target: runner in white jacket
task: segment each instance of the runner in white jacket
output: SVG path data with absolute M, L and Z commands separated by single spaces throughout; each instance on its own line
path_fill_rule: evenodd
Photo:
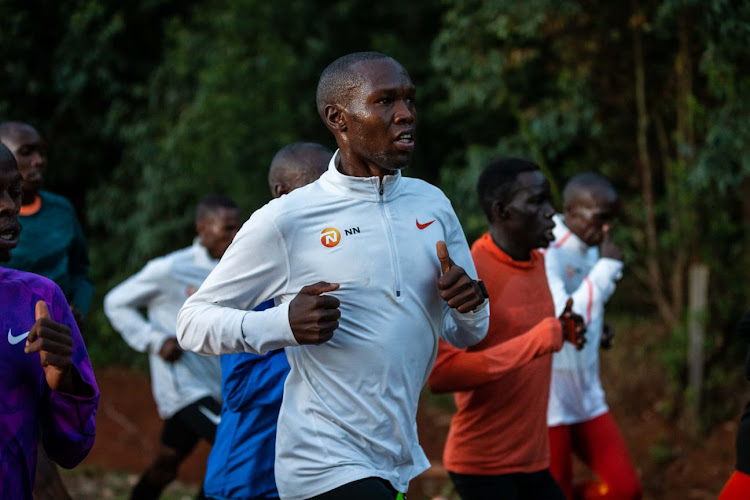
M 568 498 L 619 498 L 633 500 L 640 498 L 642 488 L 625 443 L 609 411 L 599 376 L 599 349 L 604 327 L 604 308 L 622 274 L 623 253 L 611 239 L 610 233 L 619 205 L 617 193 L 607 180 L 595 173 L 584 173 L 571 178 L 564 190 L 564 215 L 555 215 L 554 241 L 545 255 L 547 277 L 557 313 L 561 312 L 569 298 L 573 298 L 573 311 L 583 316 L 587 328 L 588 342 L 580 352 L 566 345 L 553 356 L 552 375 L 548 411 L 551 459 L 550 469 Z M 572 457 L 574 453 L 599 476 L 599 480 L 580 483 L 574 487 Z
M 476 276 L 466 239 L 449 201 L 439 189 L 420 180 L 403 178 L 398 170 L 408 165 L 414 145 L 414 88 L 404 68 L 393 59 L 378 53 L 358 53 L 343 57 L 324 70 L 318 90 L 318 110 L 340 145 L 325 174 L 316 182 L 270 202 L 247 220 L 218 266 L 179 312 L 178 334 L 182 347 L 206 354 L 246 351 L 260 353 L 285 346 L 291 369 L 286 382 L 277 433 L 276 482 L 282 499 L 357 498 L 364 491 L 376 498 L 392 498 L 430 465 L 418 443 L 415 419 L 420 390 L 430 372 L 440 337 L 461 348 L 482 340 L 488 327 L 488 307 L 480 284 L 468 276 Z M 250 311 L 254 306 L 273 297 L 278 306 L 261 312 Z
M 201 438 L 213 443 L 220 416 L 221 386 L 221 367 L 219 359 L 201 356 L 191 352 L 183 352 L 176 341 L 175 332 L 178 311 L 188 297 L 193 294 L 216 265 L 241 225 L 239 211 L 233 202 L 223 197 L 209 196 L 199 203 L 196 218 L 197 237 L 191 246 L 150 261 L 143 269 L 114 288 L 104 298 L 104 311 L 113 326 L 133 349 L 149 354 L 152 388 L 160 417 L 165 420 L 161 438 L 161 445 L 156 457 L 132 492 L 132 499 L 145 500 L 159 497 L 162 490 L 176 475 L 179 466 Z M 141 313 L 142 308 L 146 310 L 146 317 Z

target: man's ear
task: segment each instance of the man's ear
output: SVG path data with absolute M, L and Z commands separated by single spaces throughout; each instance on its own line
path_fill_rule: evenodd
M 289 194 L 290 190 L 286 184 L 282 183 L 277 183 L 273 186 L 273 190 L 272 194 L 274 198 L 278 198 L 285 194 Z
M 493 216 L 499 220 L 503 220 L 508 218 L 509 214 L 505 205 L 504 205 L 498 200 L 492 201 L 492 212 Z
M 345 112 L 340 105 L 329 104 L 324 108 L 325 121 L 328 128 L 334 132 L 345 132 L 347 129 Z

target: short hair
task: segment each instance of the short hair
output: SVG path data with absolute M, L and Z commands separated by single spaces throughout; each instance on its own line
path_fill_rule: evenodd
M 34 129 L 34 127 L 26 123 L 18 121 L 6 121 L 1 123 L 0 124 L 0 142 L 4 139 L 11 139 L 15 137 L 16 131 L 20 128 L 26 127 Z
M 526 160 L 515 158 L 501 158 L 493 161 L 488 164 L 480 175 L 478 180 L 477 187 L 480 203 L 485 214 L 490 222 L 493 220 L 492 207 L 494 202 L 497 201 L 504 205 L 510 202 L 517 175 L 522 172 L 533 171 L 537 171 L 541 168 L 536 164 Z
M 563 190 L 563 203 L 566 204 L 583 196 L 593 197 L 593 192 L 596 191 L 603 193 L 611 194 L 616 197 L 617 193 L 611 182 L 598 173 L 592 172 L 585 172 L 576 175 L 568 181 Z
M 322 71 L 317 87 L 316 98 L 317 110 L 321 118 L 325 120 L 325 106 L 340 103 L 342 99 L 349 100 L 352 91 L 362 80 L 362 74 L 351 69 L 354 65 L 362 61 L 386 59 L 396 60 L 389 56 L 379 52 L 370 51 L 352 53 L 341 57 L 335 60 Z
M 312 171 L 319 176 L 324 172 L 333 153 L 330 149 L 323 145 L 318 143 L 308 142 L 296 142 L 287 145 L 280 149 L 274 156 L 271 162 L 268 174 L 268 180 L 269 186 L 272 191 L 275 183 L 286 183 L 287 178 Z
M 195 214 L 195 222 L 201 221 L 221 208 L 232 209 L 236 209 L 238 208 L 235 202 L 226 196 L 216 194 L 212 194 L 205 197 L 197 204 Z

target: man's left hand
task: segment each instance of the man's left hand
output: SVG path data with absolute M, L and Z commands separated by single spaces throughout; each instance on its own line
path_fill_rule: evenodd
M 460 313 L 465 313 L 473 311 L 483 303 L 485 299 L 481 289 L 477 282 L 469 277 L 463 268 L 455 264 L 450 257 L 447 247 L 444 241 L 438 241 L 436 247 L 437 251 L 437 255 L 441 263 L 442 275 L 438 280 L 438 286 L 442 299 L 446 301 L 449 307 L 457 309 Z
M 47 305 L 43 300 L 36 303 L 35 314 L 36 322 L 29 331 L 24 350 L 27 355 L 39 351 L 40 361 L 44 371 L 46 380 L 51 389 L 72 394 L 74 389 L 72 373 L 72 353 L 73 343 L 70 328 L 63 324 L 51 320 Z

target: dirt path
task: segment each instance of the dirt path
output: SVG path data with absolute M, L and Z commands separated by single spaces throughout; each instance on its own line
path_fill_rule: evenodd
M 603 379 L 608 391 L 608 401 L 627 441 L 644 483 L 647 500 L 713 500 L 733 468 L 735 421 L 729 421 L 717 427 L 704 439 L 697 443 L 688 442 L 655 408 L 660 400 L 659 389 L 652 382 L 657 374 L 642 373 L 628 378 L 621 377 L 622 365 L 615 354 L 609 367 L 603 364 Z M 144 374 L 116 367 L 95 370 L 102 395 L 97 421 L 97 438 L 91 453 L 80 467 L 65 474 L 65 479 L 76 499 L 124 498 L 138 475 L 148 465 L 157 445 L 161 426 L 152 397 L 148 377 Z M 441 454 L 452 411 L 451 398 L 425 395 L 418 416 L 419 439 L 435 467 L 412 482 L 409 497 L 414 500 L 419 500 L 441 494 L 450 496 L 451 488 L 441 464 Z M 171 498 L 191 498 L 202 479 L 210 447 L 202 443 L 179 471 L 179 480 L 185 485 L 173 487 Z M 589 474 L 579 466 L 578 473 Z

